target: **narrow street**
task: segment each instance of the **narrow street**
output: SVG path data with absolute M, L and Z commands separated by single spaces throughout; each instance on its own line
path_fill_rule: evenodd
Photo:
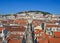
M 28 26 L 26 35 L 27 35 L 26 39 L 27 37 L 26 43 L 33 43 L 32 36 L 31 26 L 29 24 Z

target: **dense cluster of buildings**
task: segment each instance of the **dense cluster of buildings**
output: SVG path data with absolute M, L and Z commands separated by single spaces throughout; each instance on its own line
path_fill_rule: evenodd
M 37 12 L 23 12 L 24 13 L 16 14 L 16 15 L 11 14 L 11 15 L 4 16 L 0 15 L 0 41 L 1 43 L 27 43 L 27 39 L 30 39 L 30 37 L 32 37 L 32 39 L 33 40 L 32 43 L 60 43 L 60 15 L 54 15 L 54 14 L 46 14 L 45 16 L 43 13 L 39 12 L 38 13 Z M 29 36 L 29 34 L 28 35 L 26 33 L 29 27 L 28 24 L 33 24 L 29 26 L 32 26 L 31 31 L 32 33 L 30 33 L 31 35 Z M 5 31 L 7 30 L 7 33 L 5 34 Z M 25 41 L 23 42 L 23 40 Z M 6 34 L 8 34 L 6 35 Z M 29 29 L 30 30 L 30 29 Z M 5 34 L 5 35 L 4 34 Z M 27 36 L 26 36 L 27 35 Z M 28 36 L 29 36 L 29 37 Z M 25 39 L 25 40 L 24 40 Z M 31 41 L 31 40 L 30 41 Z M 29 43 L 29 42 L 28 43 Z

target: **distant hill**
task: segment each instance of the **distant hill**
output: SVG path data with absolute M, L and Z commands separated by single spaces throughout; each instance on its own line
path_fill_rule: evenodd
M 12 15 L 16 16 L 17 14 L 28 13 L 30 12 L 31 14 L 33 12 L 37 14 L 37 13 L 41 13 L 45 15 L 50 14 L 52 13 L 41 11 L 33 11 L 32 10 L 28 11 L 18 12 Z M 7 14 L 5 15 L 1 15 L 4 16 L 8 16 L 12 14 Z
M 51 14 L 52 13 L 41 11 L 25 11 L 23 12 L 19 12 L 15 14 L 27 13 L 32 12 L 38 13 L 41 13 L 45 15 L 47 14 Z

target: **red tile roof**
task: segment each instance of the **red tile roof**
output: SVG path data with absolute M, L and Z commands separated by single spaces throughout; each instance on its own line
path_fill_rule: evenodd
M 0 32 L 2 32 L 3 28 L 4 27 L 0 27 Z
M 5 28 L 9 31 L 25 31 L 25 27 L 23 26 L 5 26 Z
M 46 25 L 46 27 L 60 27 L 59 25 Z

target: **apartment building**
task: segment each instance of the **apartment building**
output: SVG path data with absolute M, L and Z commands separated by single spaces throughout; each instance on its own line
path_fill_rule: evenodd
M 8 25 L 4 27 L 6 27 L 6 31 L 7 29 L 9 33 L 10 34 L 7 39 L 8 43 L 22 43 L 24 35 L 25 35 L 25 27 L 24 26 L 14 25 Z
M 15 18 L 15 16 L 11 14 L 12 15 L 6 16 L 8 20 L 9 19 L 14 20 Z

